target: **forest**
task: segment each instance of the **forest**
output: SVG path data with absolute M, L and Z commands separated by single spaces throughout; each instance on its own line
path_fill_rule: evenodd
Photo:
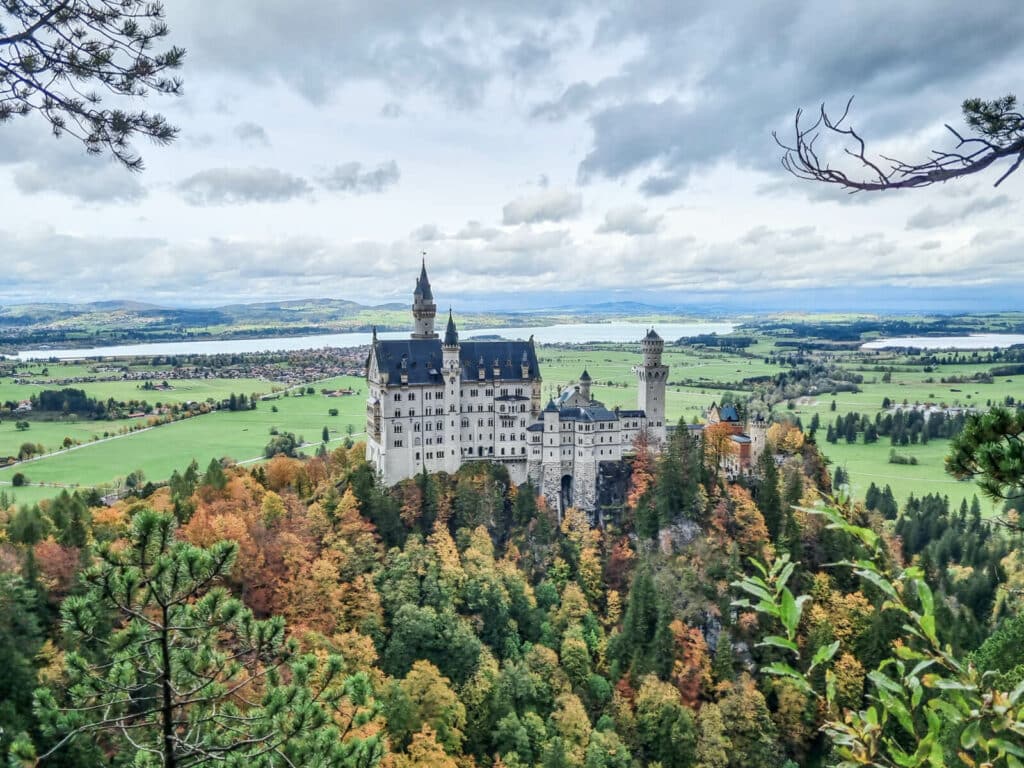
M 977 669 L 1006 696 L 1024 679 L 1024 625 L 1018 610 L 1024 575 L 1019 533 L 935 497 L 911 499 L 901 516 L 845 501 L 817 447 L 792 423 L 774 424 L 756 473 L 744 483 L 726 483 L 710 450 L 679 428 L 661 453 L 637 443 L 626 504 L 601 529 L 574 508 L 558 514 L 529 485 L 515 487 L 501 466 L 470 463 L 454 475 L 421 475 L 388 489 L 379 484 L 358 443 L 312 458 L 277 457 L 254 467 L 191 464 L 160 489 L 151 485 L 109 507 L 78 493 L 15 509 L 1 497 L 0 538 L 0 748 L 15 766 L 175 765 L 474 766 L 549 768 L 725 768 L 804 765 L 981 765 L 982 745 L 995 765 L 1017 765 L 1022 735 L 1006 720 L 1015 703 L 980 704 L 965 717 L 932 717 L 956 697 L 982 696 Z M 878 719 L 880 695 L 916 703 L 904 716 Z M 917 653 L 928 674 L 902 668 Z

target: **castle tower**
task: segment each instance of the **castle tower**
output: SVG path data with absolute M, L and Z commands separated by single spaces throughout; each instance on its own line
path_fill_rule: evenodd
M 585 368 L 579 379 L 579 391 L 581 395 L 588 402 L 592 402 L 591 393 L 591 386 L 592 380 L 587 370 Z
M 643 357 L 643 364 L 633 368 L 638 380 L 638 408 L 645 411 L 647 431 L 653 441 L 664 442 L 666 435 L 665 410 L 665 394 L 669 367 L 662 364 L 663 339 L 651 328 L 641 342 Z
M 456 472 L 461 464 L 461 410 L 460 406 L 461 386 L 460 346 L 456 327 L 450 309 L 448 321 L 442 347 L 442 372 L 444 391 L 444 436 L 445 444 L 443 448 L 445 470 L 450 473 Z M 426 282 L 425 270 L 421 281 Z
M 559 524 L 562 520 L 563 502 L 562 483 L 563 477 L 561 421 L 559 411 L 553 400 L 549 400 L 541 415 L 543 427 L 542 460 L 540 491 L 550 506 L 557 511 Z
M 439 338 L 434 330 L 434 324 L 436 313 L 436 306 L 434 302 L 430 285 L 425 268 L 425 259 L 424 257 L 420 275 L 416 283 L 412 308 L 414 320 L 412 339 L 434 339 Z

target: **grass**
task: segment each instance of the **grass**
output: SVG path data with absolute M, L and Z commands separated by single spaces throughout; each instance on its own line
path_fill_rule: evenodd
M 332 441 L 344 438 L 350 425 L 355 433 L 363 431 L 365 419 L 365 382 L 352 377 L 340 377 L 317 384 L 317 394 L 285 397 L 260 403 L 255 411 L 217 412 L 177 422 L 6 469 L 0 469 L 0 482 L 9 481 L 16 471 L 24 473 L 31 482 L 74 484 L 89 486 L 111 483 L 140 468 L 148 480 L 164 480 L 176 469 L 182 469 L 193 459 L 203 466 L 212 458 L 228 457 L 240 461 L 260 457 L 274 427 L 281 432 L 293 432 L 309 441 L 320 442 L 323 427 L 327 425 Z M 358 393 L 349 397 L 330 398 L 318 393 L 321 386 L 329 388 L 353 387 Z M 19 501 L 29 496 L 38 497 L 37 488 L 17 489 Z M 331 407 L 339 410 L 339 416 L 329 416 Z M 9 492 L 11 486 L 0 486 Z

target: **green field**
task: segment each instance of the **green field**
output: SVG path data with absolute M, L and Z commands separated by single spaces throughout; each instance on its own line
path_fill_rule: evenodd
M 174 469 L 181 469 L 194 459 L 204 466 L 212 458 L 228 457 L 240 461 L 259 459 L 274 427 L 281 432 L 292 432 L 312 442 L 320 442 L 323 426 L 329 427 L 332 443 L 343 440 L 350 425 L 354 433 L 362 432 L 365 421 L 365 382 L 350 376 L 316 382 L 317 395 L 279 397 L 275 400 L 260 402 L 256 410 L 231 412 L 221 411 L 169 424 L 0 470 L 0 483 L 9 482 L 15 472 L 23 472 L 30 482 L 88 486 L 109 484 L 140 468 L 150 481 L 165 480 Z M 15 489 L 1 483 L 0 489 L 13 493 L 19 501 L 32 501 L 55 495 L 52 488 L 30 487 Z M 358 392 L 351 396 L 332 398 L 319 394 L 320 387 L 332 389 L 351 387 Z M 331 407 L 339 410 L 339 416 L 329 416 Z
M 68 385 L 86 392 L 88 396 L 102 400 L 113 398 L 118 401 L 140 400 L 153 405 L 224 399 L 232 393 L 269 393 L 274 385 L 264 379 L 227 379 L 178 380 L 171 382 L 173 389 L 166 391 L 142 390 L 139 382 L 130 381 L 96 382 Z M 48 451 L 59 450 L 65 437 L 69 437 L 75 442 L 88 442 L 108 434 L 115 435 L 138 423 L 144 423 L 146 419 L 83 420 L 71 415 L 55 421 L 35 420 L 31 414 L 25 417 L 15 415 L 0 421 L 0 457 L 17 455 L 19 447 L 24 442 L 40 444 Z M 23 400 L 40 391 L 58 386 L 18 384 L 3 378 L 0 382 L 0 402 Z M 67 369 L 82 366 L 61 366 L 51 368 L 62 376 L 71 376 Z M 16 422 L 26 417 L 31 426 L 23 432 L 16 428 Z

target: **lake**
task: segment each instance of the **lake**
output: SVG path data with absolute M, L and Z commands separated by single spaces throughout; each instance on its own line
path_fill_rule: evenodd
M 901 337 L 875 340 L 862 345 L 861 349 L 913 348 L 931 350 L 953 349 L 962 350 L 979 350 L 997 348 L 1004 348 L 1024 343 L 1024 334 L 974 334 L 967 336 Z
M 343 348 L 367 345 L 371 340 L 371 332 L 354 332 L 290 337 L 272 337 L 207 341 L 182 341 L 72 349 L 42 349 L 21 351 L 15 356 L 20 360 L 73 359 L 106 357 L 153 356 L 205 354 L 225 354 L 329 348 Z M 461 337 L 498 336 L 509 339 L 526 339 L 532 334 L 539 344 L 570 344 L 600 342 L 622 343 L 640 341 L 651 325 L 623 322 L 560 324 L 534 327 L 473 329 L 460 332 Z M 664 323 L 653 326 L 668 343 L 684 336 L 712 333 L 727 334 L 736 326 L 731 323 L 707 322 L 703 323 Z M 380 339 L 403 339 L 409 337 L 409 331 L 377 333 Z

